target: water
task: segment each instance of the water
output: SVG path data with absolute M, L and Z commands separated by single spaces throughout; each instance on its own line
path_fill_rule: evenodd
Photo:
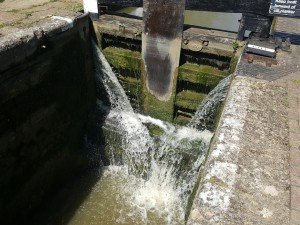
M 184 23 L 185 24 L 203 27 L 223 30 L 235 32 L 237 32 L 239 27 L 239 21 L 241 18 L 242 14 L 240 13 L 229 13 L 215 12 L 197 11 L 185 10 Z M 141 17 L 143 16 L 143 8 L 141 7 L 129 7 L 119 10 L 118 12 L 136 16 Z
M 214 120 L 217 115 L 217 110 L 225 99 L 226 98 L 229 87 L 232 77 L 232 75 L 230 75 L 219 82 L 219 83 L 208 95 L 201 103 L 198 108 L 195 114 L 187 126 L 201 130 L 209 129 L 210 125 L 214 122 Z
M 102 168 L 100 179 L 92 189 L 89 195 L 85 200 L 69 222 L 68 225 L 83 225 L 87 224 L 104 225 L 124 224 L 133 225 L 167 225 L 184 224 L 185 214 L 189 197 L 198 178 L 199 169 L 203 166 L 212 134 L 209 130 L 198 131 L 193 126 L 187 127 L 176 126 L 147 116 L 134 113 L 132 108 L 122 88 L 103 55 L 94 43 L 96 71 L 96 81 L 101 83 L 105 88 L 110 104 L 98 100 L 97 105 L 98 109 L 106 113 L 103 128 L 115 132 L 121 137 L 119 143 L 114 143 L 115 148 L 110 153 L 110 165 Z M 145 124 L 150 124 L 158 127 L 163 131 L 163 135 L 156 137 L 151 137 Z M 118 150 L 119 146 L 122 150 L 121 159 Z

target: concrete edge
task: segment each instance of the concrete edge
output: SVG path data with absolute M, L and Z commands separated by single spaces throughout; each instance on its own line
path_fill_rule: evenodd
M 219 223 L 231 204 L 231 198 L 235 192 L 235 187 L 238 165 L 237 167 L 238 156 L 240 149 L 240 140 L 242 135 L 248 108 L 249 104 L 249 99 L 251 95 L 251 86 L 249 86 L 248 78 L 238 76 L 232 81 L 231 85 L 220 121 L 219 125 L 213 139 L 205 169 L 204 170 L 203 177 L 193 203 L 189 218 L 187 222 L 188 225 L 207 224 L 215 224 Z
M 12 66 L 16 65 L 23 62 L 33 56 L 45 47 L 43 42 L 47 39 L 65 32 L 71 30 L 75 29 L 77 26 L 77 18 L 84 18 L 88 17 L 88 14 L 84 14 L 77 16 L 67 16 L 63 17 L 53 16 L 44 21 L 29 28 L 25 29 L 20 29 L 15 32 L 6 35 L 1 37 L 0 42 L 0 73 L 5 71 Z

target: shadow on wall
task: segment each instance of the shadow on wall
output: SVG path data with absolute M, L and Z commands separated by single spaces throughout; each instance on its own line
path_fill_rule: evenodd
M 100 173 L 90 173 L 90 159 L 94 153 L 88 154 L 85 148 L 84 138 L 89 111 L 95 106 L 95 87 L 92 52 L 88 36 L 84 41 L 79 36 L 79 29 L 74 28 L 68 31 L 52 37 L 44 37 L 42 45 L 47 48 L 39 48 L 29 60 L 15 65 L 0 72 L 0 168 L 6 172 L 0 174 L 0 220 L 5 224 L 41 225 L 45 224 L 58 225 L 63 221 L 67 222 L 88 194 L 91 188 L 99 178 Z M 16 54 L 22 55 L 24 44 L 14 50 Z M 76 21 L 79 27 L 80 21 Z
M 290 42 L 290 43 L 294 45 L 300 45 L 300 35 L 298 34 L 291 33 L 281 32 L 275 32 L 274 35 L 275 39 L 277 38 L 281 38 L 283 42 L 287 41 L 288 38 Z
M 89 169 L 80 174 L 75 174 L 76 178 L 66 182 L 58 188 L 56 193 L 43 201 L 43 203 L 39 210 L 35 212 L 32 219 L 29 220 L 26 225 L 61 225 L 68 224 L 91 191 L 95 184 L 100 180 L 103 172 L 99 169 L 104 165 L 109 165 L 109 160 L 105 154 L 106 137 L 103 133 L 102 127 L 106 117 L 110 110 L 111 109 L 109 99 L 102 84 L 96 80 L 95 85 L 95 97 L 107 105 L 105 112 L 99 109 L 97 105 L 89 113 L 85 127 L 84 142 L 82 148 L 84 148 L 89 162 Z M 92 30 L 90 35 L 94 35 Z

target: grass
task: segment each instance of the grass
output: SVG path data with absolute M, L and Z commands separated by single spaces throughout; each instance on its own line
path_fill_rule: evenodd
M 78 3 L 76 4 L 72 7 L 72 11 L 74 12 L 78 12 L 83 10 L 84 8 L 83 9 L 83 4 L 82 3 Z
M 236 50 L 239 46 L 239 42 L 237 41 L 235 41 L 232 45 L 233 49 Z
M 282 99 L 281 103 L 283 103 L 281 104 L 287 108 L 289 108 L 289 103 L 287 99 Z
M 7 10 L 6 12 L 17 13 L 21 10 L 15 9 L 9 9 L 11 10 Z
M 33 12 L 29 11 L 31 12 L 25 12 L 25 18 L 27 18 L 31 17 Z
M 300 85 L 300 80 L 292 80 L 293 83 L 299 85 Z
M 0 29 L 6 26 L 4 25 L 6 24 L 0 23 L 0 24 Z
M 226 188 L 228 187 L 228 184 L 223 181 L 217 177 L 216 176 L 212 176 L 209 180 L 208 182 L 214 185 L 215 185 Z

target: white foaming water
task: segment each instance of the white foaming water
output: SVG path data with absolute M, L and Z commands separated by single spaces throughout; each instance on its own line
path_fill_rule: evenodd
M 112 108 L 117 111 L 122 111 L 133 112 L 133 110 L 127 97 L 125 92 L 114 73 L 111 67 L 103 54 L 97 46 L 97 44 L 92 40 L 95 66 L 96 80 L 96 85 L 100 83 L 102 83 L 109 97 L 110 103 Z
M 206 130 L 202 132 L 191 127 L 180 127 L 146 116 L 135 114 L 124 91 L 101 51 L 97 47 L 93 42 L 94 48 L 96 71 L 96 81 L 102 83 L 107 93 L 111 106 L 106 108 L 107 113 L 104 125 L 106 128 L 117 132 L 121 137 L 122 158 L 121 162 L 113 159 L 116 153 L 111 154 L 111 166 L 104 168 L 102 176 L 99 182 L 94 188 L 89 198 L 83 205 L 70 224 L 83 224 L 89 214 L 89 224 L 160 224 L 184 224 L 184 217 L 188 199 L 198 178 L 198 172 L 205 159 L 212 133 Z M 152 138 L 144 124 L 151 124 L 160 127 L 165 133 L 159 137 Z M 98 100 L 98 107 L 103 109 L 103 103 Z M 99 207 L 98 211 L 90 207 Z M 91 215 L 93 211 L 97 215 Z
M 200 129 L 208 129 L 208 125 L 213 122 L 213 119 L 216 115 L 216 111 L 223 101 L 225 100 L 227 93 L 232 77 L 232 75 L 230 75 L 219 82 L 219 83 L 208 95 L 201 103 L 198 108 L 195 114 L 187 126 Z

